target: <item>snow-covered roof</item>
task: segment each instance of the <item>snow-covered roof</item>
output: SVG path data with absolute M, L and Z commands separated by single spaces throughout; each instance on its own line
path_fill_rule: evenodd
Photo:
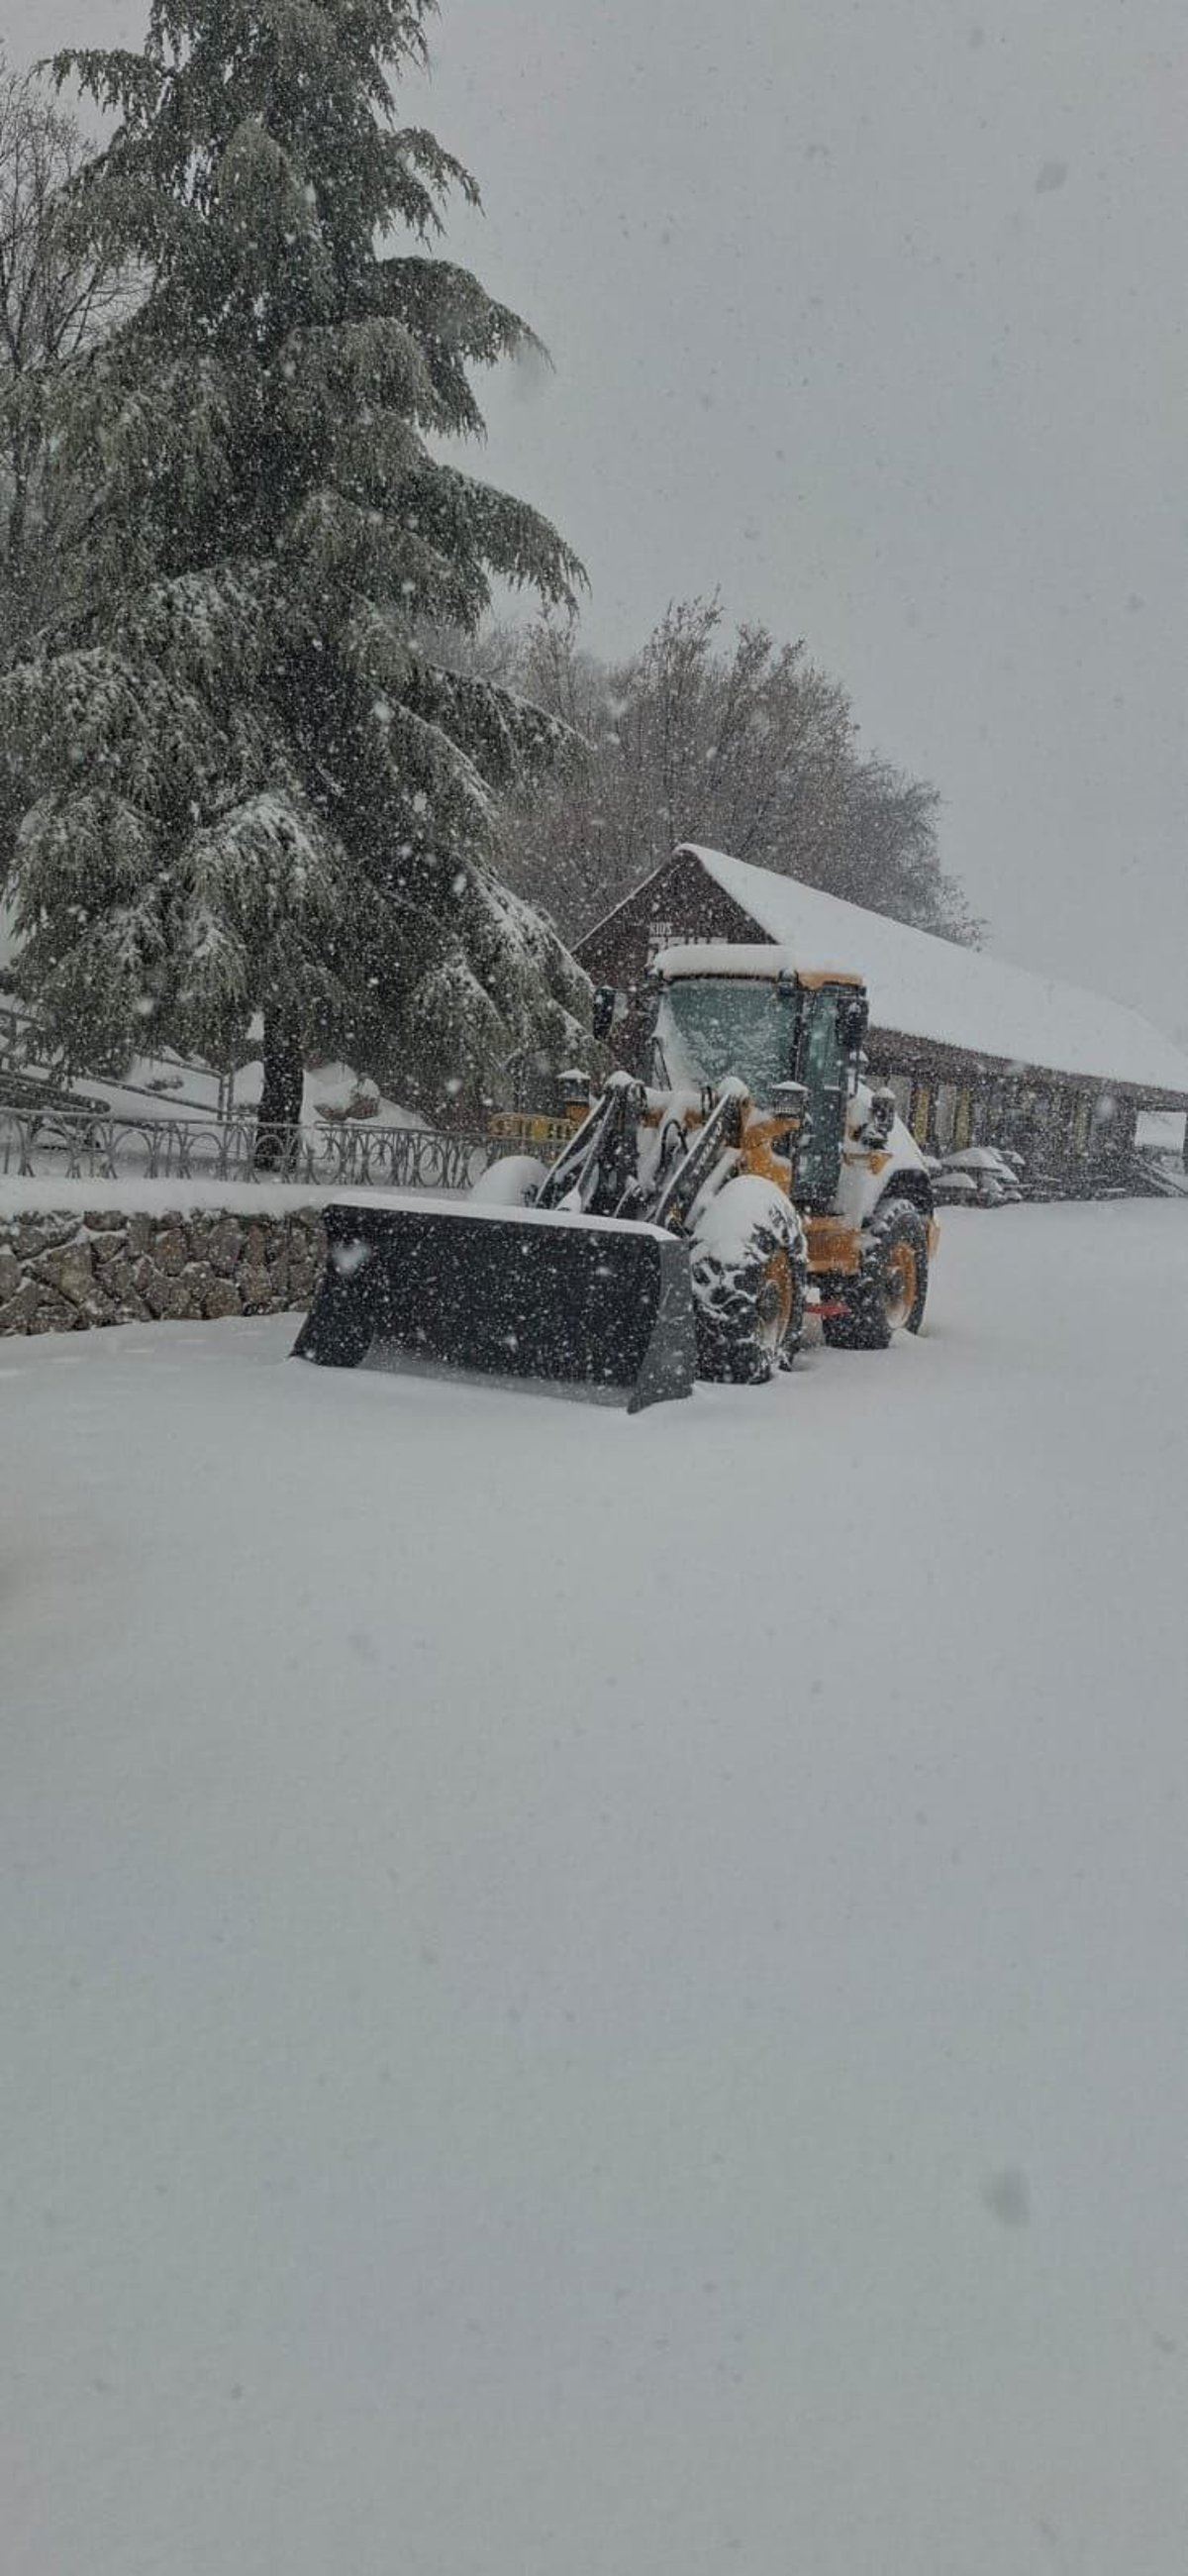
M 859 971 L 869 987 L 872 1026 L 881 1031 L 943 1044 L 995 1061 L 1108 1082 L 1144 1093 L 1173 1094 L 1188 1106 L 1188 1055 L 1137 1012 L 1113 1000 L 958 946 L 744 861 L 686 844 L 714 882 L 772 939 L 808 968 Z

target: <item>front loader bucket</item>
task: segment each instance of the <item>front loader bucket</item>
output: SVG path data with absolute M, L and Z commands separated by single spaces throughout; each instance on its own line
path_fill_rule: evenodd
M 679 1238 L 649 1225 L 585 1217 L 566 1211 L 521 1210 L 385 1196 L 379 1203 L 340 1202 L 324 1209 L 329 1256 L 321 1286 L 295 1345 L 295 1355 L 326 1365 L 352 1367 L 387 1348 L 470 1370 L 627 1393 L 630 1411 L 691 1393 L 697 1369 L 688 1247 Z

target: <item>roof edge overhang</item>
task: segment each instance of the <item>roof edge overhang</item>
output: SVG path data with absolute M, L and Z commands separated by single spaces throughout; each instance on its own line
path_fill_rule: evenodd
M 905 1061 L 915 1059 L 921 1070 L 957 1080 L 987 1076 L 997 1079 L 1059 1084 L 1096 1092 L 1110 1091 L 1145 1108 L 1188 1113 L 1188 1091 L 1178 1092 L 1116 1078 L 1104 1070 L 1092 1073 L 1072 1071 L 1064 1067 L 1005 1057 L 894 1027 L 872 1016 L 867 1049 L 876 1054 L 881 1043 Z

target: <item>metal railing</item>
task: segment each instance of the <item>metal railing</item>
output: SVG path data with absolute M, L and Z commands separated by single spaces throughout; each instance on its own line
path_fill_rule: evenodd
M 489 1136 L 357 1123 L 261 1131 L 253 1116 L 231 1121 L 142 1117 L 124 1112 L 98 1114 L 23 1104 L 0 1108 L 0 1177 L 216 1182 L 228 1180 L 288 1183 L 319 1188 L 368 1186 L 449 1192 L 464 1190 L 507 1146 Z

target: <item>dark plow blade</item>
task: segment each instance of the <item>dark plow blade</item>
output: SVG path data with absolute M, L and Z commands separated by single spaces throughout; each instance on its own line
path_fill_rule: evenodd
M 418 1206 L 366 1208 L 331 1204 L 325 1211 L 328 1259 L 323 1281 L 295 1345 L 296 1355 L 324 1365 L 355 1367 L 378 1345 L 469 1370 L 628 1393 L 630 1411 L 691 1392 L 697 1370 L 689 1257 L 685 1243 L 644 1226 L 588 1224 L 564 1214 L 510 1214 Z

